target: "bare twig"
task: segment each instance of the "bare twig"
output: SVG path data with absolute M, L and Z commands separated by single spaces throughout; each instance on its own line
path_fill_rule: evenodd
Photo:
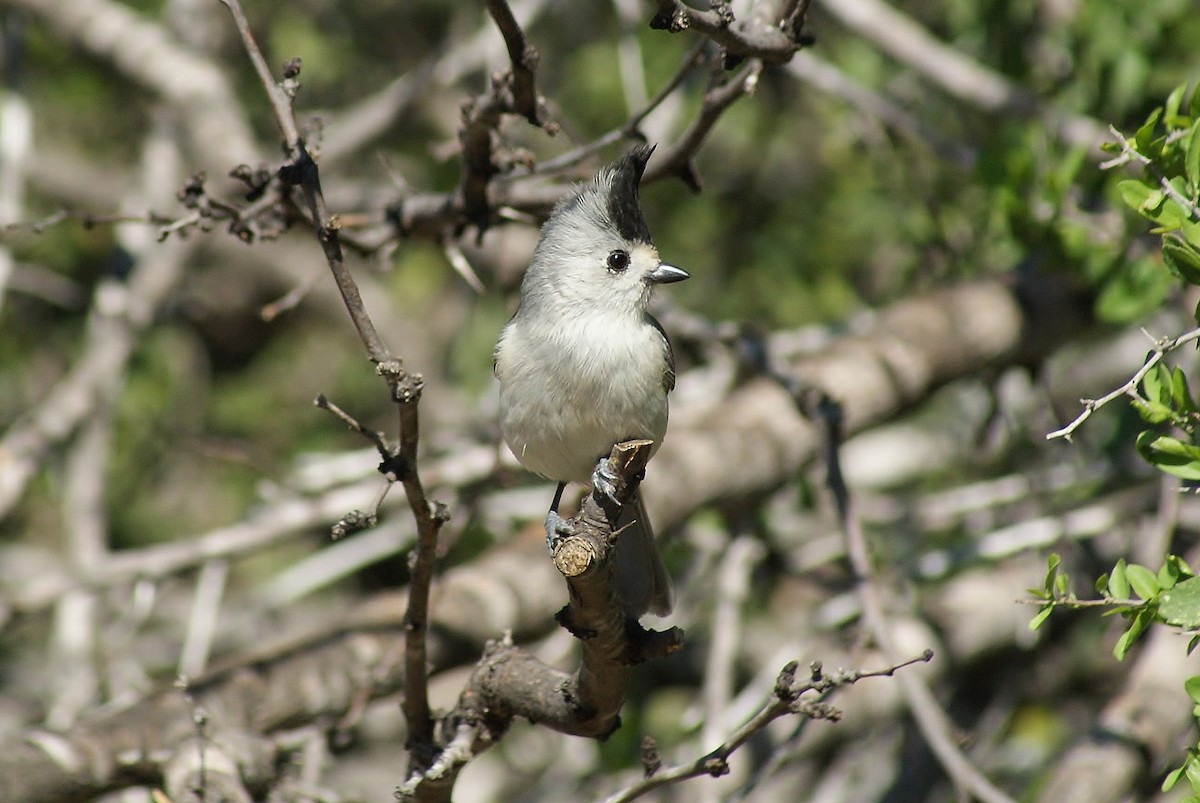
M 399 448 L 388 461 L 388 473 L 401 480 L 417 526 L 417 548 L 413 556 L 405 633 L 405 692 L 403 708 L 408 724 L 410 765 L 417 771 L 427 768 L 434 757 L 433 725 L 428 696 L 426 645 L 429 597 L 438 534 L 448 515 L 444 506 L 430 503 L 417 472 L 416 460 L 419 437 L 419 402 L 424 381 L 422 375 L 406 371 L 400 361 L 391 356 L 364 307 L 358 286 L 345 264 L 338 233 L 341 224 L 327 212 L 316 165 L 300 136 L 292 105 L 301 65 L 295 60 L 284 66 L 284 80 L 280 85 L 274 81 L 237 0 L 222 0 L 231 12 L 247 52 L 262 83 L 278 123 L 290 161 L 278 171 L 283 183 L 301 188 L 327 262 L 356 329 L 378 374 L 385 380 L 398 407 L 400 437 Z
M 559 172 L 575 165 L 606 147 L 627 137 L 640 137 L 640 127 L 645 118 L 662 105 L 692 72 L 701 61 L 701 57 L 708 43 L 702 38 L 684 58 L 680 66 L 674 74 L 642 108 L 630 116 L 628 120 L 592 141 L 551 159 L 540 162 L 532 172 L 537 175 Z
M 541 104 L 535 88 L 534 77 L 539 58 L 537 51 L 527 40 L 510 7 L 507 0 L 484 0 L 487 9 L 504 39 L 511 64 L 512 111 L 524 117 L 531 125 L 539 126 L 543 125 Z
M 368 428 L 328 399 L 324 394 L 319 394 L 314 401 L 314 406 L 328 411 L 344 423 L 353 431 L 361 435 L 371 443 L 384 460 L 390 460 L 393 456 L 391 449 L 380 432 Z
M 798 664 L 792 661 L 782 669 L 776 683 L 773 696 L 755 715 L 732 733 L 720 746 L 693 762 L 662 770 L 606 798 L 604 803 L 627 803 L 656 788 L 707 775 L 718 777 L 729 772 L 728 759 L 753 736 L 779 717 L 792 714 L 812 719 L 839 720 L 841 713 L 822 701 L 833 691 L 866 678 L 894 676 L 902 668 L 932 659 L 932 652 L 927 651 L 920 656 L 897 662 L 880 670 L 843 670 L 827 675 L 819 663 L 813 663 L 808 679 L 796 679 Z M 809 692 L 814 692 L 816 699 L 810 701 L 801 698 Z
M 338 235 L 340 224 L 328 213 L 321 190 L 318 169 L 300 135 L 291 103 L 298 85 L 299 63 L 294 61 L 286 65 L 284 83 L 276 83 L 259 48 L 238 0 L 222 0 L 232 15 L 247 53 L 266 93 L 284 141 L 284 146 L 290 161 L 278 172 L 285 184 L 299 186 L 306 200 L 329 266 L 347 309 L 371 360 L 378 365 L 390 361 L 391 357 L 364 308 L 359 290 L 345 263 Z
M 702 142 L 723 112 L 739 99 L 754 92 L 764 64 L 759 60 L 753 58 L 733 78 L 722 85 L 706 93 L 700 113 L 684 133 L 655 159 L 647 169 L 644 180 L 650 181 L 665 175 L 677 175 L 690 188 L 696 191 L 700 190 L 700 180 L 691 163 Z
M 506 0 L 487 0 L 487 8 L 503 35 L 511 62 L 511 68 L 507 73 L 491 76 L 488 90 L 463 106 L 463 126 L 458 133 L 462 154 L 462 169 L 458 195 L 464 216 L 481 231 L 489 225 L 492 207 L 489 202 L 488 189 L 492 178 L 500 172 L 495 153 L 495 141 L 500 123 L 505 114 L 516 114 L 551 134 L 557 132 L 557 125 L 546 120 L 543 103 L 537 94 L 534 84 L 534 72 L 538 59 L 537 51 L 527 41 Z

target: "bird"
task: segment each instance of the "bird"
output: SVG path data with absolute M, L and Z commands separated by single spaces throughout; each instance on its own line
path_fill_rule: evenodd
M 651 456 L 661 444 L 668 423 L 668 395 L 675 385 L 674 356 L 666 332 L 646 308 L 655 286 L 687 280 L 689 273 L 660 259 L 640 207 L 639 186 L 654 145 L 637 144 L 556 205 L 544 225 L 522 282 L 518 308 L 501 332 L 494 353 L 494 369 L 499 382 L 500 427 L 505 442 L 523 467 L 558 484 L 544 524 L 550 551 L 572 528 L 557 512 L 566 484 L 581 482 L 613 498 L 614 480 L 605 460 L 615 443 L 639 438 L 653 441 Z M 672 588 L 639 492 L 623 506 L 618 526 L 629 525 L 618 538 L 616 550 L 618 595 L 624 614 L 636 619 L 647 613 L 664 616 L 672 611 Z

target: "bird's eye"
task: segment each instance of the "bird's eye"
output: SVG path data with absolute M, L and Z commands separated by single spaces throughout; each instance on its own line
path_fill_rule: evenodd
M 628 252 L 619 249 L 611 252 L 608 256 L 606 262 L 607 269 L 613 273 L 619 273 L 624 271 L 629 267 L 630 259 Z

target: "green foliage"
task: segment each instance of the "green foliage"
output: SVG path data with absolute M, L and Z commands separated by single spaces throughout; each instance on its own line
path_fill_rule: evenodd
M 1105 144 L 1104 149 L 1116 155 L 1103 166 L 1111 168 L 1131 164 L 1140 166 L 1138 177 L 1118 182 L 1117 189 L 1121 201 L 1128 207 L 1155 224 L 1151 231 L 1162 236 L 1162 262 L 1174 276 L 1189 284 L 1200 284 L 1200 209 L 1196 206 L 1200 195 L 1200 83 L 1188 94 L 1186 85 L 1179 85 L 1172 91 L 1163 105 L 1153 109 L 1131 139 L 1118 134 L 1118 142 Z
M 1200 578 L 1192 577 L 1163 592 L 1160 597 L 1159 614 L 1167 624 L 1191 629 L 1200 627 Z
M 1122 660 L 1139 637 L 1153 622 L 1188 629 L 1200 625 L 1200 580 L 1181 557 L 1169 555 L 1157 571 L 1138 564 L 1129 564 L 1123 559 L 1118 560 L 1111 571 L 1096 580 L 1095 587 L 1100 599 L 1080 600 L 1070 589 L 1070 579 L 1062 569 L 1060 556 L 1051 553 L 1047 561 L 1047 569 L 1042 588 L 1033 588 L 1028 590 L 1040 604 L 1038 612 L 1030 622 L 1030 628 L 1037 631 L 1056 608 L 1104 607 L 1107 614 L 1120 615 L 1130 623 L 1114 646 L 1113 653 L 1118 660 Z
M 1161 236 L 1162 276 L 1191 285 L 1200 285 L 1200 142 L 1200 82 L 1193 89 L 1182 83 L 1171 91 L 1164 104 L 1152 110 L 1131 138 L 1118 133 L 1118 142 L 1105 145 L 1105 149 L 1116 156 L 1103 165 L 1109 168 L 1128 165 L 1138 166 L 1138 177 L 1117 182 L 1116 191 L 1124 205 L 1155 225 L 1150 231 Z M 1164 365 L 1165 354 L 1193 338 L 1187 336 L 1160 342 L 1143 373 L 1138 390 L 1130 393 L 1132 405 L 1144 421 L 1153 427 L 1138 434 L 1136 448 L 1145 460 L 1163 472 L 1187 481 L 1200 481 L 1200 447 L 1195 443 L 1198 405 L 1182 370 Z M 1148 299 L 1156 297 L 1142 277 L 1145 266 L 1122 272 L 1122 295 Z
M 1052 553 L 1047 560 L 1047 570 L 1042 588 L 1028 589 L 1041 606 L 1028 626 L 1037 631 L 1057 608 L 1103 607 L 1107 614 L 1120 615 L 1130 623 L 1115 643 L 1113 653 L 1116 660 L 1123 660 L 1139 637 L 1154 623 L 1190 631 L 1200 628 L 1200 580 L 1182 558 L 1170 554 L 1157 572 L 1138 564 L 1128 564 L 1123 558 L 1117 561 L 1111 572 L 1098 578 L 1094 584 L 1100 599 L 1081 600 L 1069 590 L 1069 578 L 1062 569 L 1060 556 Z M 1187 778 L 1194 794 L 1184 799 L 1200 803 L 1200 745 L 1189 749 L 1182 764 L 1167 775 L 1162 785 L 1163 792 L 1169 791 L 1183 778 Z M 1193 705 L 1193 713 L 1200 722 L 1200 675 L 1189 677 L 1183 686 Z M 1193 638 L 1188 648 L 1189 654 L 1200 640 L 1199 636 Z

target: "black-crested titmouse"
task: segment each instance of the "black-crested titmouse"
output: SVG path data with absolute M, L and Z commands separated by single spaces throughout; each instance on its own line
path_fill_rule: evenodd
M 653 439 L 655 451 L 667 430 L 669 392 L 675 384 L 674 360 L 668 339 L 658 322 L 646 310 L 653 286 L 688 279 L 686 271 L 660 261 L 640 208 L 637 188 L 654 147 L 637 145 L 573 195 L 558 204 L 544 226 L 522 284 L 519 307 L 501 333 L 495 352 L 495 369 L 500 385 L 500 424 L 505 442 L 525 468 L 560 483 L 545 522 L 549 547 L 571 530 L 556 510 L 566 482 L 584 483 L 611 494 L 613 479 L 598 461 L 608 455 L 615 443 L 636 438 Z M 639 495 L 623 508 L 620 524 L 633 523 L 617 540 L 618 586 L 623 608 L 630 617 L 671 612 L 671 586 Z

